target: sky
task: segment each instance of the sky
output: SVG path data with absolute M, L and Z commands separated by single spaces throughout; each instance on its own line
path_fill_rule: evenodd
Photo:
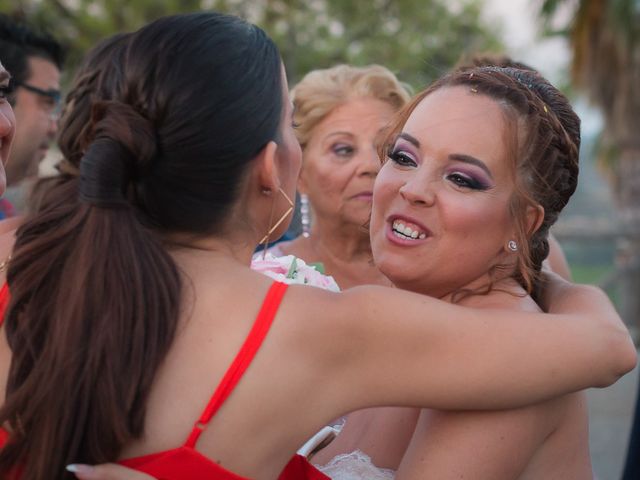
M 540 0 L 485 0 L 485 9 L 484 16 L 489 25 L 496 23 L 509 53 L 513 58 L 528 64 L 537 69 L 553 84 L 564 85 L 567 81 L 571 56 L 568 41 L 563 36 L 540 38 L 537 11 Z M 583 136 L 590 137 L 594 136 L 600 131 L 602 120 L 597 110 L 589 106 L 585 98 L 579 96 L 571 100 L 582 121 Z M 566 9 L 558 14 L 558 24 L 565 25 L 570 11 Z
M 540 0 L 485 0 L 485 18 L 489 25 L 496 23 L 508 52 L 514 59 L 522 61 L 537 69 L 554 85 L 563 85 L 567 82 L 571 57 L 568 41 L 564 37 L 540 38 L 537 20 L 537 6 Z M 602 118 L 598 110 L 590 106 L 583 95 L 576 95 L 571 98 L 573 107 L 582 120 L 581 125 L 582 141 L 583 147 L 581 151 L 581 178 L 576 197 L 580 197 L 583 209 L 578 208 L 577 202 L 571 202 L 563 218 L 577 209 L 581 214 L 587 208 L 599 213 L 602 209 L 609 211 L 611 202 L 609 186 L 596 166 L 592 149 L 593 143 L 602 127 Z M 559 24 L 566 24 L 567 16 L 570 12 L 566 10 L 558 18 Z
M 553 83 L 561 83 L 566 74 L 570 58 L 569 48 L 566 39 L 558 37 L 541 39 L 538 35 L 537 10 L 538 0 L 486 0 L 485 17 L 489 26 L 496 22 L 503 33 L 502 37 L 510 54 L 516 59 L 531 65 L 538 70 Z

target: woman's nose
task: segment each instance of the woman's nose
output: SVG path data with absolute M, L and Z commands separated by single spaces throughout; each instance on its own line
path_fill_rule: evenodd
M 410 204 L 416 206 L 432 206 L 435 201 L 435 192 L 433 186 L 429 181 L 415 177 L 410 179 L 401 186 L 399 190 L 400 195 Z
M 14 126 L 13 116 L 0 108 L 0 139 L 12 135 Z
M 359 160 L 358 169 L 358 175 L 370 176 L 375 177 L 378 173 L 381 167 L 381 163 L 376 149 L 373 146 L 372 148 L 362 152 L 361 157 Z

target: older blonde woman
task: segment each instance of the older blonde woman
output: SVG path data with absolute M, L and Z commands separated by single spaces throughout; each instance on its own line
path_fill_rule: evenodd
M 376 150 L 378 138 L 395 113 L 409 101 L 409 93 L 390 70 L 378 65 L 359 67 L 339 65 L 331 68 L 315 70 L 307 74 L 292 91 L 295 113 L 296 135 L 303 150 L 303 164 L 297 190 L 303 195 L 303 205 L 308 202 L 312 220 L 310 228 L 295 240 L 280 244 L 271 251 L 275 255 L 294 255 L 308 262 L 322 262 L 328 274 L 332 275 L 343 289 L 362 284 L 390 285 L 389 281 L 373 266 L 367 224 L 371 210 L 373 183 L 381 165 Z

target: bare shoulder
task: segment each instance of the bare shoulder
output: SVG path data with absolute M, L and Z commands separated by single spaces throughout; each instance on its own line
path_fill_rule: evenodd
M 376 348 L 374 338 L 380 337 L 380 344 L 386 336 L 385 331 L 393 329 L 388 314 L 377 314 L 385 294 L 395 293 L 392 289 L 372 286 L 357 287 L 337 293 L 313 287 L 300 285 L 290 285 L 279 312 L 279 318 L 274 329 L 289 346 L 289 351 L 297 351 L 298 358 L 306 358 L 309 363 L 308 368 L 321 374 L 330 372 L 336 380 L 350 370 L 347 366 L 360 363 Z
M 522 478 L 553 478 L 548 476 L 522 476 L 523 472 L 546 470 L 549 464 L 549 452 L 553 452 L 553 448 L 545 448 L 549 438 L 553 438 L 556 432 L 566 432 L 566 428 L 561 428 L 563 415 L 571 403 L 569 396 L 523 408 L 490 412 L 466 411 L 445 411 L 423 410 L 409 447 L 403 459 L 396 478 L 402 480 L 423 478 L 424 472 L 429 472 L 431 477 L 445 480 L 463 478 L 490 479 Z M 559 435 L 554 449 L 559 452 L 556 463 L 562 463 L 562 455 L 567 453 L 567 446 L 576 444 L 575 435 L 563 433 Z M 570 475 L 555 478 L 579 478 Z
M 357 317 L 362 317 L 370 314 L 371 309 L 375 309 L 377 302 L 392 290 L 386 287 L 368 286 L 355 287 L 336 293 L 313 287 L 297 285 L 291 285 L 287 294 L 289 307 L 304 313 L 305 317 L 322 328 L 330 324 L 332 328 L 349 328 L 353 325 L 358 326 Z
M 549 255 L 545 261 L 551 270 L 559 275 L 566 280 L 571 281 L 572 277 L 570 267 L 560 244 L 556 238 L 551 234 L 548 239 L 549 243 Z
M 358 304 L 364 303 L 358 294 L 349 291 L 337 293 L 314 287 L 299 285 L 290 285 L 287 290 L 286 297 L 279 312 L 283 323 L 283 331 L 292 336 L 294 341 L 298 341 L 297 337 L 312 338 L 316 344 L 326 342 L 335 345 L 346 335 L 353 316 L 358 310 Z
M 14 233 L 24 222 L 24 216 L 17 216 L 9 218 L 0 221 L 0 235 L 3 235 L 7 233 Z
M 7 219 L 0 222 L 0 265 L 3 265 L 10 257 L 15 241 L 15 232 L 22 222 L 22 217 L 16 217 Z M 4 283 L 6 273 L 4 268 L 0 268 L 0 283 Z
M 583 470 L 588 461 L 588 446 L 584 448 L 584 442 L 588 441 L 588 433 L 583 429 L 586 425 L 586 414 L 583 394 L 578 393 L 564 396 L 525 407 L 495 411 L 447 411 L 423 410 L 411 442 L 398 473 L 398 480 L 416 479 L 421 478 L 421 472 L 429 471 L 432 477 L 445 480 L 466 477 L 482 479 L 511 478 L 584 478 L 572 474 Z M 536 303 L 523 291 L 507 291 L 496 290 L 487 295 L 478 295 L 467 297 L 460 303 L 465 306 L 480 309 L 493 309 L 517 312 L 541 312 Z M 566 468 L 563 472 L 567 476 L 553 476 L 550 465 L 554 468 Z M 568 466 L 562 455 L 573 455 L 574 465 Z
M 5 261 L 10 255 L 14 245 L 15 241 L 15 231 L 12 231 L 0 234 L 0 262 Z

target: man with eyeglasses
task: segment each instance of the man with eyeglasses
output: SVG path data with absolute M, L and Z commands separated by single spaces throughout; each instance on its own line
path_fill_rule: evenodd
M 10 85 L 14 88 L 10 100 L 14 109 L 16 120 L 16 131 L 9 161 L 6 167 L 7 185 L 6 199 L 0 205 L 0 218 L 4 218 L 21 212 L 24 208 L 25 198 L 33 180 L 37 175 L 40 162 L 44 159 L 50 146 L 55 139 L 61 98 L 60 89 L 60 72 L 64 59 L 64 51 L 60 44 L 46 33 L 37 32 L 5 15 L 0 15 L 0 59 L 12 78 Z

